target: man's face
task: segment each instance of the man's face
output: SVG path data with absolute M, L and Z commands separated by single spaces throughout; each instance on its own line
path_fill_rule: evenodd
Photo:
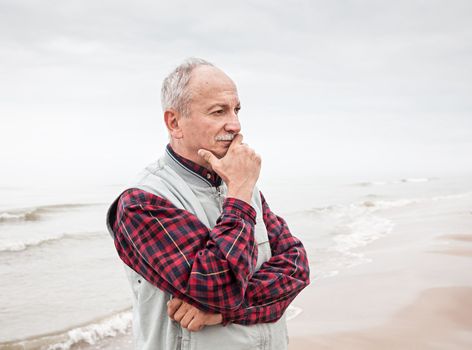
M 191 92 L 191 100 L 189 108 L 189 115 L 186 117 L 181 117 L 179 123 L 182 129 L 183 137 L 180 144 L 185 148 L 185 153 L 192 155 L 196 155 L 199 149 L 203 148 L 210 151 L 220 158 L 225 155 L 231 142 L 232 136 L 240 132 L 241 128 L 238 117 L 238 113 L 240 108 L 240 103 L 235 83 L 220 70 L 214 67 L 208 66 L 200 66 L 193 71 L 189 84 L 189 88 Z

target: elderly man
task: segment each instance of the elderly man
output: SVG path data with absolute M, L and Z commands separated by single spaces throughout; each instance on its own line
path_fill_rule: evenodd
M 189 59 L 175 69 L 163 82 L 161 97 L 165 124 L 171 138 L 163 157 L 145 169 L 134 184 L 120 195 L 108 210 L 107 223 L 119 255 L 125 265 L 133 296 L 133 324 L 136 349 L 287 349 L 288 339 L 284 311 L 297 295 L 309 282 L 309 269 L 306 253 L 301 242 L 291 234 L 284 220 L 272 212 L 263 196 L 256 187 L 262 160 L 243 140 L 238 114 L 241 107 L 235 84 L 225 73 L 208 62 L 200 59 Z

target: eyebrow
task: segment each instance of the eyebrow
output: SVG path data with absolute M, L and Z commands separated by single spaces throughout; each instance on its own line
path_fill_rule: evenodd
M 216 107 L 224 108 L 228 105 L 217 103 L 212 105 L 206 110 L 209 111 L 215 108 Z
M 208 112 L 216 107 L 219 107 L 224 109 L 228 107 L 228 104 L 216 103 L 212 105 L 207 109 Z M 236 106 L 236 107 L 241 108 L 241 103 L 238 103 Z

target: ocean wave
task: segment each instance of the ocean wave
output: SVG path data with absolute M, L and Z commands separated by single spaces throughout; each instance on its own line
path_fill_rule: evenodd
M 405 183 L 406 182 L 427 182 L 437 179 L 435 178 L 408 178 L 404 179 L 401 179 L 400 181 Z
M 370 200 L 364 201 L 357 205 L 359 205 L 365 207 L 370 208 L 373 210 L 387 209 L 396 208 L 402 207 L 422 202 L 422 200 L 418 199 L 400 199 L 396 200 Z
M 6 343 L 0 343 L 0 348 L 11 349 L 35 349 L 58 350 L 66 350 L 71 349 L 75 344 L 85 343 L 93 345 L 106 338 L 128 333 L 131 329 L 132 319 L 132 315 L 130 309 L 126 309 L 108 317 L 100 319 L 92 323 L 71 329 L 46 335 L 36 337 L 25 340 Z
M 100 322 L 91 324 L 83 327 L 73 329 L 67 332 L 66 339 L 62 342 L 50 345 L 46 350 L 68 350 L 74 345 L 83 342 L 93 345 L 105 338 L 110 337 L 114 337 L 120 334 L 125 334 L 131 329 L 132 319 L 132 314 L 130 311 L 126 311 L 105 319 Z
M 374 211 L 378 210 L 402 207 L 422 202 L 420 199 L 399 199 L 397 200 L 366 200 L 361 202 L 344 205 L 331 205 L 323 207 L 316 207 L 306 211 L 299 212 L 299 214 L 324 215 L 334 216 L 341 217 L 348 213 L 352 216 L 354 212 L 357 214 L 362 214 L 366 210 L 370 211 Z
M 58 212 L 71 209 L 75 209 L 92 206 L 103 205 L 103 203 L 82 203 L 78 204 L 63 204 L 47 205 L 29 208 L 18 209 L 14 209 L 6 211 L 0 212 L 0 223 L 12 222 L 31 221 L 36 221 L 41 219 L 44 214 Z
M 429 182 L 435 180 L 439 179 L 437 178 L 403 178 L 401 179 L 389 181 L 381 181 L 361 182 L 352 184 L 352 186 L 368 187 L 371 186 L 380 186 L 396 184 L 409 183 Z
M 360 205 L 371 208 L 375 210 L 396 208 L 408 206 L 414 204 L 422 204 L 430 202 L 434 202 L 446 200 L 451 200 L 464 198 L 472 196 L 472 192 L 465 192 L 463 193 L 453 194 L 422 198 L 399 199 L 395 200 L 371 200 L 363 201 Z
M 333 231 L 335 234 L 334 240 L 336 244 L 333 249 L 338 252 L 341 252 L 347 254 L 353 254 L 358 258 L 363 258 L 357 253 L 352 253 L 355 249 L 366 246 L 375 241 L 389 234 L 393 230 L 394 224 L 391 220 L 366 213 L 366 214 L 356 218 L 350 222 L 338 225 Z
M 452 199 L 456 199 L 465 198 L 471 196 L 472 196 L 472 190 L 471 192 L 467 192 L 455 194 L 451 194 L 447 195 L 436 196 L 431 199 L 433 201 L 439 201 Z
M 298 315 L 302 313 L 303 309 L 299 307 L 293 305 L 289 305 L 286 311 L 286 320 L 289 321 L 297 317 Z
M 374 194 L 369 194 L 365 196 L 370 199 L 359 202 L 346 205 L 332 205 L 321 207 L 317 207 L 307 210 L 298 212 L 298 214 L 325 215 L 338 215 L 342 216 L 347 211 L 352 211 L 358 208 L 365 209 L 372 211 L 404 207 L 417 204 L 421 204 L 446 200 L 451 200 L 472 197 L 472 192 L 461 193 L 421 198 L 409 198 L 388 200 L 376 199 L 381 197 Z
M 89 232 L 65 233 L 60 233 L 56 235 L 34 239 L 29 239 L 25 241 L 0 241 L 0 252 L 15 252 L 22 251 L 49 243 L 65 239 L 81 239 L 99 236 L 105 236 L 105 233 L 102 231 L 93 231 Z
M 319 275 L 319 278 L 326 278 L 332 276 L 331 271 L 335 271 L 334 276 L 340 270 L 361 264 L 372 262 L 358 249 L 364 247 L 381 238 L 389 234 L 393 229 L 394 225 L 393 221 L 378 215 L 378 210 L 395 207 L 400 207 L 414 203 L 416 201 L 408 200 L 398 200 L 388 201 L 382 200 L 372 201 L 366 201 L 340 205 L 334 205 L 315 208 L 305 213 L 315 216 L 317 221 L 323 224 L 332 240 L 332 244 L 327 250 L 333 258 L 328 274 Z

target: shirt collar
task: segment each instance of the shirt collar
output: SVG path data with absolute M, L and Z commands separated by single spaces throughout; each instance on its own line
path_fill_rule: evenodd
M 175 152 L 169 143 L 166 148 L 167 153 L 176 161 L 186 168 L 188 170 L 195 175 L 200 177 L 212 186 L 217 187 L 221 185 L 222 181 L 221 177 L 217 173 L 202 166 L 188 159 L 181 156 Z

